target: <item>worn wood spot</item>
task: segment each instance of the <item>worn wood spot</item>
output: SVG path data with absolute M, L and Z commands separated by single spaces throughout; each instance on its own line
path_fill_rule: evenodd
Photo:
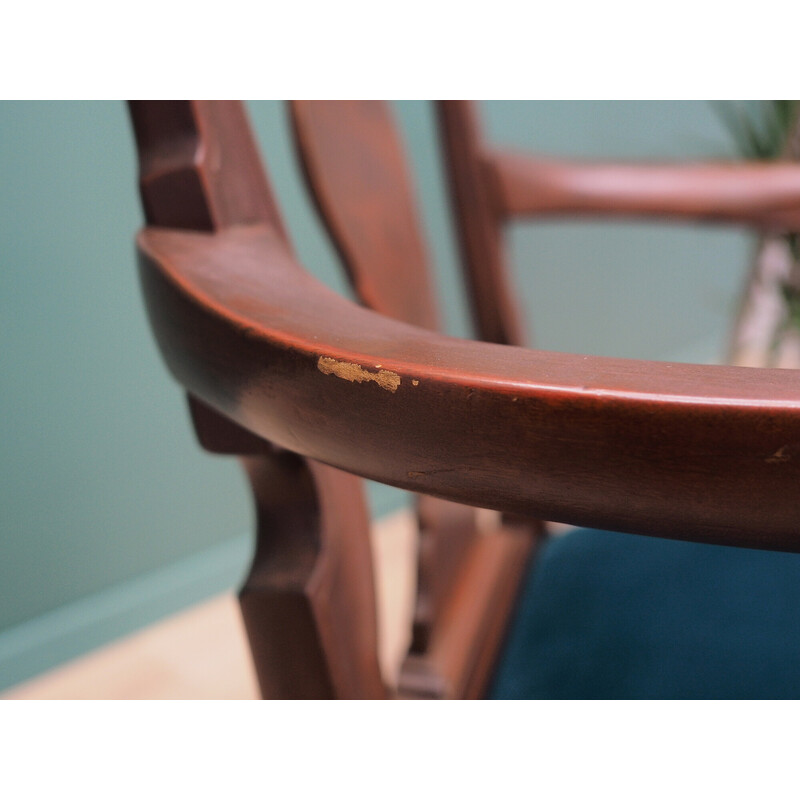
M 791 455 L 786 452 L 789 446 L 790 445 L 785 445 L 780 448 L 771 456 L 766 459 L 766 463 L 783 463 L 788 461 L 791 459 Z
M 359 365 L 344 361 L 340 361 L 329 357 L 320 356 L 317 363 L 318 369 L 325 374 L 331 374 L 348 381 L 360 383 L 365 382 L 376 382 L 382 389 L 395 393 L 401 382 L 401 378 L 397 373 L 387 370 L 381 369 L 377 372 L 370 372 Z

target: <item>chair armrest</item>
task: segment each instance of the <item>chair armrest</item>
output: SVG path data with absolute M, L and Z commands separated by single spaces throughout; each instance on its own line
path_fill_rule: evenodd
M 800 231 L 800 163 L 743 163 L 647 164 L 574 162 L 542 159 L 522 154 L 496 152 L 486 155 L 485 165 L 501 213 L 511 218 L 544 215 L 576 215 L 636 217 L 654 217 L 734 223 L 775 231 Z
M 141 277 L 148 310 L 160 349 L 171 372 L 189 391 L 251 431 L 287 449 L 377 481 L 470 504 L 581 525 L 754 547 L 800 550 L 800 379 L 794 371 L 671 364 L 553 353 L 454 339 L 383 317 L 339 297 L 299 268 L 279 237 L 263 226 L 210 234 L 148 229 L 139 235 Z

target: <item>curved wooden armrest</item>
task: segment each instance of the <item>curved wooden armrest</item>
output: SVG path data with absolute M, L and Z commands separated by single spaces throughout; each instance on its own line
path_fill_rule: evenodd
M 454 339 L 386 318 L 357 306 L 328 290 L 297 266 L 282 240 L 264 226 L 208 234 L 149 229 L 139 234 L 141 273 L 147 306 L 160 348 L 173 375 L 190 391 L 253 432 L 285 448 L 374 480 L 462 502 L 582 525 L 754 547 L 800 550 L 800 377 L 792 371 L 670 364 L 553 353 Z
M 737 163 L 655 164 L 585 163 L 541 159 L 522 154 L 498 152 L 486 156 L 485 164 L 494 188 L 501 213 L 510 217 L 544 215 L 598 215 L 632 217 L 659 217 L 736 223 L 777 231 L 800 231 L 800 163 Z

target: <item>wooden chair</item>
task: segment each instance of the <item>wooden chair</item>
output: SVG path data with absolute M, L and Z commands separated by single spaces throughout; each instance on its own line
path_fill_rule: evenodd
M 167 366 L 188 392 L 197 436 L 208 451 L 240 455 L 252 482 L 258 510 L 258 548 L 240 600 L 264 697 L 390 697 L 378 668 L 368 522 L 359 475 L 417 492 L 421 523 L 420 586 L 412 646 L 399 686 L 400 696 L 477 697 L 485 694 L 528 560 L 542 539 L 541 519 L 676 539 L 768 549 L 799 550 L 800 388 L 793 372 L 629 361 L 523 350 L 521 327 L 503 269 L 500 225 L 511 216 L 538 213 L 608 213 L 710 218 L 777 227 L 796 225 L 797 170 L 793 167 L 612 167 L 548 164 L 490 152 L 481 142 L 470 105 L 453 102 L 439 104 L 443 138 L 477 329 L 486 342 L 459 341 L 434 332 L 437 318 L 402 151 L 385 104 L 293 104 L 292 111 L 299 151 L 314 197 L 365 309 L 318 285 L 295 261 L 240 104 L 206 102 L 146 102 L 131 105 L 140 159 L 142 196 L 148 227 L 138 236 L 142 281 L 150 320 Z M 496 530 L 480 531 L 473 512 L 457 503 L 494 509 L 504 514 Z

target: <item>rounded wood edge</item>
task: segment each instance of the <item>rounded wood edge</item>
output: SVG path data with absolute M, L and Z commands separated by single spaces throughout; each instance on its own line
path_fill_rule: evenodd
M 141 234 L 142 276 L 151 320 L 168 366 L 183 385 L 248 429 L 288 449 L 369 478 L 461 502 L 583 525 L 750 546 L 799 549 L 800 500 L 796 489 L 800 473 L 800 379 L 787 371 L 655 363 L 549 353 L 452 339 L 376 315 L 332 293 L 300 269 L 274 234 L 259 226 L 210 235 L 150 229 Z

